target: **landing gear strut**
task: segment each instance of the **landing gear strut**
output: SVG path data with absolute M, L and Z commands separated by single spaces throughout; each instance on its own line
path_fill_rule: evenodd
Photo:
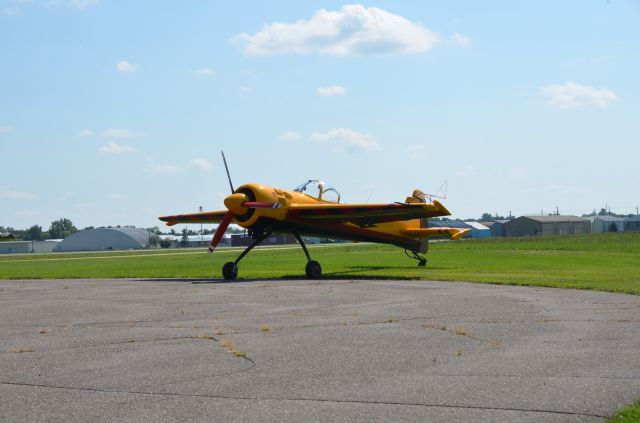
M 257 236 L 252 244 L 248 246 L 234 262 L 229 262 L 225 263 L 222 269 L 222 273 L 225 280 L 233 280 L 237 278 L 238 272 L 238 264 L 242 258 L 248 254 L 251 250 L 265 239 L 271 235 L 271 230 L 264 232 Z M 312 260 L 304 242 L 298 233 L 294 232 L 293 234 L 303 250 L 308 261 L 305 268 L 306 277 L 309 279 L 319 279 L 322 274 L 322 269 L 320 264 L 316 261 Z
M 305 270 L 306 275 L 308 279 L 319 279 L 322 274 L 322 269 L 320 264 L 316 261 L 312 260 L 304 243 L 298 232 L 293 233 L 303 250 L 308 261 Z
M 424 267 L 427 263 L 427 259 L 423 256 L 416 250 L 411 250 L 411 254 L 409 253 L 407 249 L 405 249 L 405 254 L 409 257 L 414 259 L 418 261 L 418 266 L 420 267 Z
M 247 254 L 256 246 L 265 239 L 271 235 L 271 231 L 266 231 L 268 232 L 264 232 L 255 238 L 254 242 L 245 249 L 237 259 L 233 262 L 229 262 L 225 263 L 222 269 L 222 273 L 225 280 L 233 280 L 237 278 L 238 271 L 238 267 L 237 265 L 243 257 Z

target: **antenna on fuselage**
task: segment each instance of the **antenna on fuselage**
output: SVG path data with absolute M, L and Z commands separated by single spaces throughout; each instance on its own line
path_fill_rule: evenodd
M 432 197 L 433 198 L 447 199 L 448 183 L 446 179 L 444 181 L 435 193 L 433 194 L 426 193 L 425 195 L 429 198 L 429 201 L 432 201 Z
M 232 194 L 236 191 L 234 190 L 231 179 L 230 174 L 226 160 L 225 156 L 223 151 L 221 151 L 224 164 L 231 190 Z

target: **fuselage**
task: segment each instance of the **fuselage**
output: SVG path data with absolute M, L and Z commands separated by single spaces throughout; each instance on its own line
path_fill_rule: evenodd
M 267 230 L 284 233 L 297 232 L 302 235 L 327 237 L 351 240 L 393 244 L 405 248 L 426 251 L 426 239 L 418 239 L 403 234 L 403 230 L 410 228 L 419 228 L 427 226 L 421 224 L 421 219 L 416 219 L 378 223 L 374 225 L 358 225 L 345 221 L 334 221 L 328 222 L 298 218 L 289 214 L 290 207 L 294 205 L 299 206 L 309 205 L 319 208 L 336 206 L 336 202 L 328 201 L 300 192 L 286 190 L 259 184 L 249 183 L 236 188 L 235 193 L 242 194 L 250 201 L 277 203 L 279 207 L 254 209 L 248 208 L 241 209 L 235 208 L 239 211 L 234 217 L 234 223 L 246 228 L 260 231 Z M 225 203 L 227 207 L 236 206 Z M 357 208 L 358 204 L 349 204 Z

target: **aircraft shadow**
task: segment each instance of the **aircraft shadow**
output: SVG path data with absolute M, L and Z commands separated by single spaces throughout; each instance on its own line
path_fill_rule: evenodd
M 367 271 L 387 270 L 395 268 L 387 266 L 369 266 L 365 267 L 359 266 L 352 266 L 347 269 L 337 272 L 325 272 L 319 280 L 325 280 L 329 279 L 336 280 L 421 280 L 423 275 L 413 276 L 387 275 L 366 274 Z M 303 274 L 292 274 L 290 275 L 285 275 L 275 278 L 241 278 L 234 280 L 227 280 L 220 278 L 151 278 L 139 279 L 140 281 L 157 282 L 172 282 L 198 284 L 222 284 L 239 283 L 263 281 L 274 281 L 307 280 Z M 429 269 L 445 269 L 442 267 L 437 267 L 429 266 L 424 269 L 426 275 Z M 400 270 L 406 270 L 408 267 L 396 267 Z
M 180 283 L 203 284 L 215 283 L 220 284 L 229 283 L 246 282 L 259 281 L 263 279 L 245 279 L 227 280 L 220 278 L 159 278 L 145 278 L 143 279 L 138 279 L 138 281 L 145 282 L 173 282 Z

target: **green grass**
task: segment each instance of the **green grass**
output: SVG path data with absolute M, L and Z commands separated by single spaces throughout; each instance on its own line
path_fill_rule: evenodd
M 617 411 L 612 417 L 605 420 L 606 423 L 636 423 L 640 422 L 640 400 L 635 403 L 629 406 Z
M 589 289 L 640 294 L 640 233 L 552 237 L 483 239 L 454 242 L 432 242 L 427 256 L 430 263 L 424 268 L 418 268 L 415 261 L 405 257 L 402 250 L 391 246 L 372 244 L 351 244 L 310 246 L 311 256 L 322 264 L 324 277 L 341 279 L 372 278 L 440 280 Z M 234 260 L 240 250 L 219 249 L 214 255 L 206 254 L 205 250 L 166 250 L 61 254 L 42 254 L 0 257 L 0 279 L 53 278 L 220 278 L 223 262 Z M 266 248 L 253 250 L 239 265 L 239 278 L 304 278 L 305 256 L 295 245 L 284 249 Z

